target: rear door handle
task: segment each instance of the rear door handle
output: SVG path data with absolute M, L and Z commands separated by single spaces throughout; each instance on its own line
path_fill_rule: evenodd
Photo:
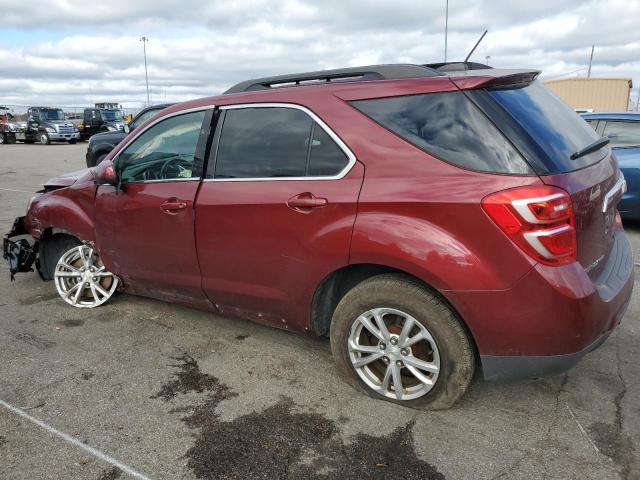
M 187 206 L 187 202 L 173 198 L 171 198 L 160 205 L 160 209 L 165 213 L 173 215 L 177 214 L 180 210 L 184 210 Z
M 307 212 L 311 210 L 311 209 L 325 207 L 328 203 L 327 198 L 323 198 L 315 197 L 312 193 L 306 192 L 297 195 L 291 198 L 287 201 L 287 205 L 294 210 L 303 212 Z

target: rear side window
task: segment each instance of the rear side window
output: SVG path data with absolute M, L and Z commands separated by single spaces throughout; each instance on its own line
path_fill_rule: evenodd
M 640 146 L 640 122 L 630 122 L 614 121 L 608 120 L 603 134 L 610 139 L 610 145 L 613 147 L 623 148 L 636 147 Z
M 417 147 L 451 164 L 468 169 L 493 173 L 520 174 L 533 174 L 532 170 L 522 157 L 502 134 L 476 106 L 461 92 L 449 92 L 387 98 L 352 102 L 353 106 L 383 126 Z
M 282 107 L 245 107 L 225 110 L 215 160 L 215 175 L 207 174 L 207 178 L 233 179 L 276 178 L 316 176 L 320 177 L 338 175 L 349 163 L 348 157 L 325 130 L 306 113 L 296 108 Z
M 315 123 L 313 131 L 308 170 L 308 176 L 334 176 L 344 169 L 348 162 L 347 156 L 338 146 L 325 130 Z

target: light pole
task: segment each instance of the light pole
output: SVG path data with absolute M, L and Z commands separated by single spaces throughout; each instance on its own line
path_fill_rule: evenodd
M 448 37 L 448 22 L 449 0 L 446 0 L 445 24 L 445 31 L 444 52 L 444 61 L 446 64 L 447 60 Z
M 486 64 L 488 66 L 489 66 L 489 62 L 491 58 L 491 57 L 492 56 L 489 55 L 485 56 Z
M 148 38 L 146 36 L 142 36 L 140 39 L 143 43 L 144 60 L 145 70 L 146 87 L 147 99 L 147 105 L 151 105 L 150 104 L 149 83 L 148 80 L 147 61 L 146 52 L 146 42 L 148 42 Z

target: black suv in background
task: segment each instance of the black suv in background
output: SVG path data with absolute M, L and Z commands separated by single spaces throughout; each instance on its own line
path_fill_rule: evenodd
M 88 167 L 92 167 L 98 164 L 107 156 L 110 151 L 132 131 L 161 110 L 162 110 L 174 104 L 161 104 L 147 107 L 138 113 L 138 114 L 129 124 L 125 126 L 124 131 L 113 131 L 101 133 L 92 136 L 89 141 L 86 156 L 86 163 Z

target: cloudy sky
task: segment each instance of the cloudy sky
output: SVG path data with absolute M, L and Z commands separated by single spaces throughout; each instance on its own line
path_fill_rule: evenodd
M 0 0 L 0 104 L 26 105 L 30 104 L 85 105 L 98 101 L 116 101 L 135 108 L 146 103 L 142 42 L 138 39 L 146 34 L 152 103 L 184 100 L 220 93 L 235 82 L 252 77 L 365 64 L 404 62 L 421 63 L 443 61 L 445 0 L 417 0 L 364 1 L 346 0 L 179 0 L 47 0 Z M 530 67 L 542 70 L 547 79 L 586 74 L 591 44 L 596 45 L 592 75 L 633 77 L 635 97 L 640 80 L 640 0 L 608 1 L 553 0 L 517 1 L 493 0 L 450 0 L 448 58 L 461 61 L 484 29 L 490 31 L 472 58 L 499 67 Z

